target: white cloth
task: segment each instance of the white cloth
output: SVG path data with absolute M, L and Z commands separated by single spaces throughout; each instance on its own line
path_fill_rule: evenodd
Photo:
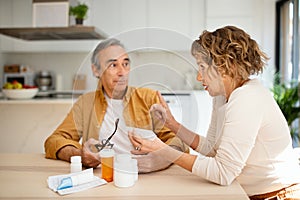
M 287 123 L 280 109 L 273 98 L 272 93 L 260 83 L 258 79 L 254 79 L 234 91 L 226 104 L 224 97 L 215 97 L 213 101 L 213 110 L 211 122 L 206 138 L 201 136 L 199 145 L 197 151 L 208 157 L 199 156 L 196 160 L 193 166 L 192 172 L 211 181 L 224 185 L 230 184 L 235 179 L 240 183 L 248 195 L 261 194 L 276 190 L 287 186 L 291 184 L 300 182 L 300 168 L 298 164 L 297 159 L 292 148 L 292 143 Z
M 109 98 L 106 94 L 105 96 L 106 100 L 108 104 L 108 105 L 105 116 L 104 117 L 103 123 L 100 129 L 99 138 L 100 143 L 103 139 L 107 139 L 113 132 L 115 128 L 115 122 L 117 118 L 119 118 L 119 122 L 117 131 L 110 141 L 110 143 L 114 144 L 113 148 L 116 154 L 130 154 L 130 151 L 135 149 L 134 148 L 130 141 L 128 137 L 128 129 L 126 126 L 123 116 L 123 111 L 124 107 L 123 104 L 123 100 L 113 99 Z

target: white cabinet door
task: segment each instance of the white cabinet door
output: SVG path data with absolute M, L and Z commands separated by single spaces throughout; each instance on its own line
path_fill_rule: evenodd
M 110 35 L 114 35 L 120 31 L 120 16 L 121 18 L 120 11 L 121 7 L 120 6 L 119 0 L 95 0 L 92 2 L 91 15 L 92 19 L 91 23 L 96 27 L 101 30 L 103 30 L 106 34 Z
M 203 28 L 205 19 L 204 18 L 204 0 L 166 0 L 162 1 L 158 0 L 100 0 L 98 1 L 93 1 L 93 10 L 92 15 L 93 19 L 92 24 L 96 26 L 99 29 L 103 30 L 110 36 L 119 38 L 124 43 L 131 49 L 134 49 L 148 47 L 156 49 L 179 50 L 189 50 L 192 41 L 199 33 Z
M 138 47 L 149 46 L 153 46 L 156 48 L 163 48 L 169 50 L 189 50 L 192 41 L 199 33 L 203 29 L 204 21 L 204 10 L 205 0 L 163 0 L 165 1 L 156 0 L 87 0 L 90 8 L 87 24 L 96 27 L 112 37 L 119 37 L 126 36 L 125 41 L 129 36 L 128 43 L 132 43 L 136 38 Z M 74 41 L 74 43 L 66 41 L 25 41 L 17 39 L 11 39 L 0 35 L 1 51 L 4 52 L 74 52 L 86 52 L 93 48 L 98 41 L 93 42 L 91 41 Z M 32 26 L 32 0 L 0 0 L 0 27 L 28 27 Z
M 0 0 L 0 27 L 26 27 L 31 26 L 31 22 L 32 18 L 31 13 L 31 7 L 32 1 L 30 0 Z M 3 52 L 15 51 L 14 45 L 15 39 L 1 35 L 0 36 L 0 50 Z
M 224 26 L 229 25 L 233 25 L 239 27 L 243 29 L 258 41 L 260 41 L 260 37 L 261 37 L 260 33 L 263 27 L 262 23 L 263 15 L 262 17 L 263 9 L 263 5 L 261 0 L 221 0 L 223 1 L 215 0 L 209 0 L 206 4 L 206 8 L 207 14 L 206 19 L 207 29 L 211 30 L 211 31 Z
M 148 26 L 151 27 L 155 27 L 172 30 L 181 34 L 189 35 L 190 21 L 190 1 L 174 0 L 163 0 L 165 1 L 157 0 L 150 0 L 149 2 L 148 0 L 149 12 L 149 19 Z
M 71 40 L 41 41 L 28 41 L 14 38 L 2 35 L 0 35 L 0 51 L 4 53 L 25 52 L 85 52 L 89 52 L 93 50 L 100 40 Z M 32 27 L 32 0 L 0 0 L 0 27 Z M 93 9 L 92 5 L 89 9 Z
M 125 32 L 144 27 L 146 26 L 146 19 L 147 15 L 146 8 L 146 0 L 94 0 L 92 4 L 92 25 L 103 31 L 109 35 L 114 37 L 119 35 Z
M 27 27 L 32 25 L 32 0 L 0 0 L 0 26 L 3 27 Z
M 174 0 L 166 0 L 162 1 L 158 0 L 149 0 L 148 3 L 148 13 L 147 26 L 157 28 L 157 30 L 150 32 L 149 37 L 149 45 L 159 49 L 170 50 L 186 50 L 190 49 L 191 39 L 189 36 L 190 32 L 190 1 Z
M 13 0 L 12 3 L 12 7 L 13 9 L 10 14 L 12 15 L 13 23 L 13 27 L 31 27 L 32 25 L 32 0 Z

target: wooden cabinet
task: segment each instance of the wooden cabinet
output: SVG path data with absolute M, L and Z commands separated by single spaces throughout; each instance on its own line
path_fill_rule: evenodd
M 0 33 L 9 36 L 6 38 L 2 35 L 2 51 L 7 52 L 56 52 L 60 51 L 75 52 L 79 52 L 86 51 L 88 52 L 96 46 L 100 40 L 106 38 L 106 34 L 102 33 L 94 27 L 88 26 L 73 26 L 69 27 L 39 28 L 0 28 Z

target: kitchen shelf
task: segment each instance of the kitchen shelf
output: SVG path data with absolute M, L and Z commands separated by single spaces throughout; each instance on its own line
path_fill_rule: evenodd
M 3 34 L 12 37 L 24 40 L 93 40 L 91 39 L 101 40 L 107 38 L 107 35 L 99 30 L 95 27 L 91 26 L 71 26 L 67 27 L 41 27 L 19 28 L 0 28 L 0 34 Z

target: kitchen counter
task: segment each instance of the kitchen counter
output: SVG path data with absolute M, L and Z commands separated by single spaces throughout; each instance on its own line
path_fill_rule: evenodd
M 34 98 L 28 99 L 10 99 L 6 98 L 2 92 L 0 92 L 0 104 L 69 104 L 75 102 L 80 95 L 83 94 L 83 91 L 49 91 L 47 92 L 38 92 L 38 93 Z
M 0 98 L 0 105 L 3 104 L 9 105 L 10 104 L 35 104 L 33 105 L 42 104 L 72 104 L 74 100 L 70 98 L 36 98 L 30 99 L 18 100 L 14 100 L 10 99 Z
M 70 164 L 64 161 L 45 159 L 43 154 L 0 154 L 0 199 L 55 199 L 59 198 L 76 199 L 107 199 L 112 200 L 116 199 L 131 200 L 162 200 L 166 199 L 173 200 L 186 199 L 184 200 L 195 199 L 233 199 L 238 200 L 249 199 L 243 189 L 236 180 L 229 186 L 222 186 L 212 183 L 194 175 L 187 171 L 175 165 L 165 170 L 146 174 L 140 174 L 137 181 L 134 186 L 127 188 L 119 188 L 115 186 L 113 182 L 97 187 L 64 196 L 61 196 L 49 189 L 46 181 L 49 176 L 69 173 L 70 168 Z M 94 169 L 94 176 L 101 176 L 101 168 Z
M 0 132 L 1 136 L 0 145 L 0 153 L 43 153 L 44 149 L 43 145 L 45 140 L 63 120 L 70 110 L 73 104 L 76 100 L 76 97 L 72 98 L 51 98 L 45 97 L 22 100 L 14 100 L 6 99 L 2 96 L 0 99 Z M 206 131 L 209 125 L 211 109 L 211 99 L 206 91 L 176 91 L 176 96 L 166 92 L 162 92 L 165 99 L 168 103 L 171 110 L 175 118 L 185 126 L 197 133 L 201 135 L 206 135 Z
M 0 153 L 43 153 L 44 149 L 43 145 L 45 140 L 63 120 L 71 108 L 73 101 L 72 99 L 39 99 L 17 100 L 0 99 L 0 132 L 1 136 L 0 145 Z

